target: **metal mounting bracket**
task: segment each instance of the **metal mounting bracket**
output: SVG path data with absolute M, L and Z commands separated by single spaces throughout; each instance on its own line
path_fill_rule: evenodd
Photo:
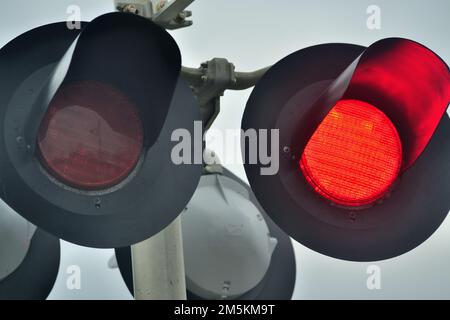
M 205 128 L 209 129 L 213 122 L 216 118 L 220 111 L 220 98 L 226 90 L 244 90 L 253 87 L 262 76 L 264 75 L 268 68 L 263 69 L 253 72 L 246 73 L 242 72 L 236 72 L 234 64 L 223 58 L 215 58 L 207 62 L 202 63 L 199 68 L 191 68 L 183 67 L 181 72 L 182 76 L 189 84 L 197 98 L 200 108 L 201 114 L 205 124 Z
M 262 69 L 254 72 L 247 73 L 239 72 L 235 72 L 235 66 L 227 60 L 222 58 L 215 58 L 202 64 L 199 68 L 182 67 L 182 76 L 188 83 L 192 89 L 198 101 L 202 118 L 205 124 L 205 130 L 209 129 L 220 112 L 220 98 L 226 90 L 243 90 L 254 86 L 269 68 Z M 114 0 L 117 10 L 139 15 L 152 20 L 164 28 L 172 30 L 190 26 L 193 22 L 185 19 L 193 14 L 189 11 L 183 10 L 195 0 Z
M 186 19 L 192 16 L 192 11 L 183 10 L 190 5 L 194 0 L 119 0 L 113 0 L 118 11 L 134 14 L 136 14 L 149 19 L 160 25 L 163 28 L 171 30 L 178 29 L 190 26 L 194 23 L 190 20 Z

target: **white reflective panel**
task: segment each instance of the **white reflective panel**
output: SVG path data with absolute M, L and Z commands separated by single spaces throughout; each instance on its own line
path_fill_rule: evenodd
M 210 299 L 237 298 L 255 287 L 263 278 L 269 267 L 272 254 L 277 244 L 277 240 L 271 237 L 266 223 L 259 211 L 249 199 L 247 190 L 238 183 L 226 177 L 218 175 L 208 175 L 202 177 L 198 188 L 182 216 L 183 236 L 187 284 L 189 290 L 200 297 Z

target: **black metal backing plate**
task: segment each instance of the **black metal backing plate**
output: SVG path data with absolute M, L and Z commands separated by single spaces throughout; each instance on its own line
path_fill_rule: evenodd
M 239 299 L 242 300 L 288 300 L 292 298 L 296 279 L 296 262 L 293 247 L 290 239 L 267 215 L 256 200 L 250 187 L 228 170 L 224 169 L 224 176 L 234 180 L 246 187 L 250 194 L 250 198 L 255 205 L 260 209 L 263 214 L 270 231 L 271 236 L 278 239 L 278 244 L 272 256 L 271 263 L 265 277 L 258 286 L 248 292 Z M 129 290 L 133 295 L 133 283 L 131 259 L 131 251 L 130 247 L 116 249 L 116 256 L 119 268 L 123 278 Z M 200 300 L 202 299 L 188 291 L 188 300 Z
M 57 277 L 60 263 L 60 240 L 40 229 L 37 229 L 33 237 L 27 254 L 23 262 L 14 272 L 0 282 L 0 300 L 45 300 L 51 292 Z
M 198 183 L 202 170 L 202 165 L 175 165 L 171 160 L 171 149 L 177 143 L 171 141 L 171 135 L 174 128 L 185 128 L 193 132 L 194 123 L 190 120 L 200 120 L 198 107 L 191 91 L 182 80 L 178 80 L 166 121 L 157 141 L 142 157 L 142 162 L 132 178 L 118 188 L 112 189 L 105 192 L 78 192 L 52 181 L 33 156 L 26 156 L 27 147 L 23 138 L 22 125 L 26 112 L 59 60 L 76 37 L 80 31 L 67 29 L 66 23 L 58 23 L 40 27 L 21 35 L 0 50 L 0 132 L 3 138 L 0 143 L 1 198 L 17 212 L 36 225 L 65 240 L 85 246 L 105 248 L 125 246 L 145 240 L 161 230 L 177 217 L 191 197 Z
M 297 137 L 298 127 L 307 124 L 308 120 L 304 115 L 304 108 L 313 104 L 331 82 L 335 79 L 364 51 L 363 47 L 346 44 L 326 44 L 300 50 L 284 59 L 273 67 L 256 86 L 247 104 L 242 123 L 242 129 L 280 129 L 280 169 L 277 175 L 265 176 L 260 174 L 260 165 L 245 164 L 245 169 L 253 191 L 264 209 L 281 228 L 300 243 L 320 253 L 337 258 L 355 261 L 373 261 L 391 258 L 411 250 L 430 237 L 446 217 L 450 209 L 450 142 L 448 138 L 450 131 L 450 121 L 447 115 L 444 116 L 432 140 L 423 154 L 413 167 L 403 174 L 389 196 L 375 206 L 360 210 L 351 210 L 334 206 L 315 193 L 307 183 L 299 169 L 298 162 L 302 150 L 296 150 L 296 145 L 305 145 L 309 137 Z

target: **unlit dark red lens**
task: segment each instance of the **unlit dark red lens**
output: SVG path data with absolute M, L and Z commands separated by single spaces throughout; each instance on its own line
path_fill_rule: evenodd
M 357 100 L 340 100 L 331 110 L 314 133 L 304 150 L 300 163 L 301 169 L 306 179 L 320 195 L 338 205 L 354 207 L 369 205 L 380 199 L 388 192 L 398 176 L 402 163 L 402 146 L 399 136 L 395 127 L 387 116 L 373 105 Z
M 117 184 L 126 178 L 134 169 L 141 155 L 143 144 L 143 127 L 136 108 L 131 101 L 118 90 L 109 85 L 95 81 L 81 81 L 65 85 L 59 89 L 52 101 L 42 122 L 38 134 L 38 152 L 41 162 L 51 175 L 65 184 L 81 189 L 95 190 L 108 188 Z

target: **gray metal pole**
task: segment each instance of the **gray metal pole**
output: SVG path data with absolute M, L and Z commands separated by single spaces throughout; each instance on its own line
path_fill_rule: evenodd
M 132 260 L 135 300 L 186 300 L 186 290 L 184 260 L 182 238 L 181 219 L 179 216 L 174 222 L 161 232 L 149 239 L 132 246 Z

